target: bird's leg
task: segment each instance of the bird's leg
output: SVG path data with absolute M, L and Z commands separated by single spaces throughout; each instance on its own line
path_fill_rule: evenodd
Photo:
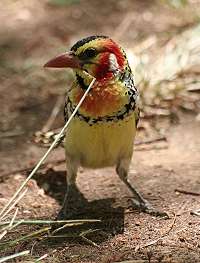
M 165 212 L 161 212 L 152 207 L 152 206 L 148 201 L 144 199 L 141 195 L 133 186 L 128 180 L 128 173 L 130 161 L 129 159 L 123 159 L 125 160 L 121 160 L 117 166 L 116 170 L 119 177 L 126 185 L 129 189 L 133 195 L 132 202 L 134 208 L 136 208 L 141 211 L 155 216 L 160 216 L 164 217 L 168 216 Z
M 67 169 L 67 189 L 62 207 L 58 214 L 57 219 L 61 220 L 64 219 L 70 219 L 79 214 L 80 214 L 81 208 L 82 208 L 86 205 L 87 201 L 79 190 L 76 184 L 76 180 L 78 167 L 78 164 L 74 161 L 68 157 L 66 157 Z

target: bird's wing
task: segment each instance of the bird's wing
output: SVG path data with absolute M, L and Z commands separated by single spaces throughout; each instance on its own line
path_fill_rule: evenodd
M 64 116 L 65 124 L 68 120 L 70 115 L 70 102 L 68 94 L 66 94 L 66 96 L 64 108 Z

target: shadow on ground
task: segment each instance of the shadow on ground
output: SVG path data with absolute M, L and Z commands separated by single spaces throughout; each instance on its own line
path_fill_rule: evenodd
M 115 200 L 116 199 L 112 198 L 99 199 L 101 200 L 88 201 L 82 209 L 77 213 L 72 211 L 72 215 L 70 219 L 96 219 L 102 222 L 84 224 L 83 226 L 71 227 L 67 227 L 65 230 L 59 231 L 59 235 L 63 234 L 65 235 L 69 235 L 69 240 L 70 238 L 74 244 L 74 241 L 80 243 L 80 240 L 77 239 L 76 233 L 88 233 L 91 237 L 94 242 L 100 243 L 110 238 L 111 237 L 124 232 L 124 208 L 120 206 L 114 207 Z M 60 205 L 62 205 L 67 187 L 66 182 L 66 177 L 64 171 L 54 171 L 53 169 L 49 169 L 43 173 L 37 174 L 34 178 L 37 182 L 38 186 L 44 189 L 46 195 L 48 195 L 55 199 Z M 48 240 L 48 246 L 49 244 L 55 245 L 55 242 L 60 244 L 63 243 L 64 238 L 56 239 Z M 79 195 L 75 201 L 76 203 L 76 207 L 80 206 L 76 202 L 80 202 Z M 72 237 L 70 235 L 72 232 L 76 240 Z M 70 206 L 73 211 L 73 202 Z

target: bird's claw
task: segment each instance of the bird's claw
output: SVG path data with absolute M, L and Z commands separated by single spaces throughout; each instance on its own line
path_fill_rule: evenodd
M 168 219 L 169 217 L 169 215 L 165 212 L 164 211 L 160 211 L 154 208 L 147 200 L 143 199 L 143 202 L 139 202 L 139 201 L 133 198 L 131 199 L 132 205 L 133 207 L 138 210 L 142 212 L 147 213 L 153 216 L 160 217 L 165 218 L 163 219 Z

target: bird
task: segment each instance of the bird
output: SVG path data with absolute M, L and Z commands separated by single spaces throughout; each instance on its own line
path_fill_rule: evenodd
M 79 212 L 80 207 L 85 206 L 87 201 L 78 188 L 76 182 L 78 169 L 80 166 L 93 169 L 108 167 L 115 167 L 117 175 L 126 185 L 133 195 L 131 199 L 134 208 L 152 215 L 161 215 L 166 214 L 157 210 L 145 199 L 142 196 L 130 182 L 128 178 L 129 169 L 132 158 L 135 138 L 140 113 L 139 104 L 139 92 L 134 83 L 134 78 L 125 52 L 123 48 L 109 37 L 101 35 L 95 35 L 81 39 L 74 44 L 69 51 L 59 55 L 49 60 L 44 66 L 50 68 L 71 68 L 74 73 L 74 81 L 72 85 L 68 90 L 65 101 L 64 114 L 65 121 L 67 121 L 87 89 L 93 78 L 97 79 L 82 103 L 73 119 L 70 123 L 64 137 L 64 145 L 66 157 L 67 183 L 67 188 L 62 207 L 58 215 L 57 219 L 64 219 L 73 217 L 73 211 Z

